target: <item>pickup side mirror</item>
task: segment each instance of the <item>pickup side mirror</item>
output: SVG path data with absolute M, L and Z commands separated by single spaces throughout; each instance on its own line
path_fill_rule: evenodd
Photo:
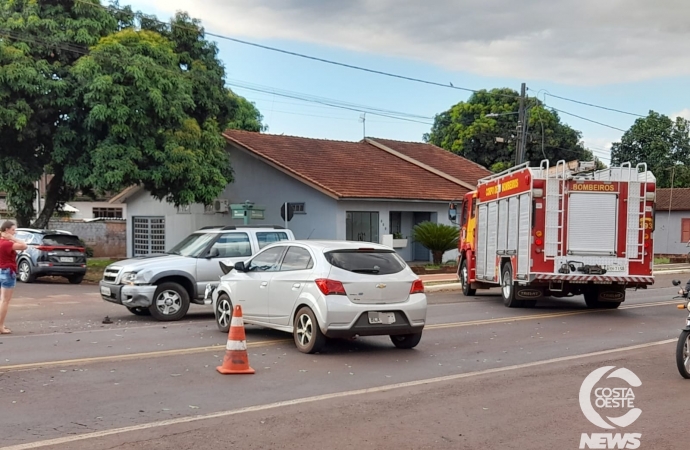
M 220 256 L 220 253 L 218 248 L 214 247 L 209 252 L 207 256 L 207 258 L 215 258 Z
M 246 270 L 244 263 L 245 262 L 236 262 L 233 268 L 239 272 L 245 272 Z

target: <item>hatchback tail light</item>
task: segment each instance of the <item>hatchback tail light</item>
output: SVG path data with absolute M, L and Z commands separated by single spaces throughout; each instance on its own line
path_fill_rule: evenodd
M 316 279 L 315 282 L 321 292 L 325 295 L 346 295 L 346 292 L 342 283 L 342 282 L 334 280 L 326 279 Z
M 424 285 L 422 281 L 423 280 L 418 279 L 413 282 L 410 292 L 410 294 L 420 293 L 424 293 Z

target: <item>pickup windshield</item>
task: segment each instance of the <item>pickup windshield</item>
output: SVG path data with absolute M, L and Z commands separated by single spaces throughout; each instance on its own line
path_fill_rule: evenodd
M 208 233 L 195 233 L 190 235 L 171 249 L 171 250 L 166 253 L 188 257 L 199 257 L 216 235 Z

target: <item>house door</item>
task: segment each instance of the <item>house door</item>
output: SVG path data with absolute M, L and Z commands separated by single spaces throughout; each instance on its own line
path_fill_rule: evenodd
M 346 212 L 346 240 L 351 241 L 359 241 L 379 243 L 379 212 L 354 212 Z
M 142 256 L 157 253 L 165 253 L 165 217 L 133 217 L 133 257 Z
M 413 260 L 418 261 L 430 261 L 430 251 L 425 247 L 419 243 L 415 241 L 413 244 Z M 416 225 L 425 221 L 431 221 L 431 213 L 427 212 L 415 212 L 413 216 L 413 225 Z

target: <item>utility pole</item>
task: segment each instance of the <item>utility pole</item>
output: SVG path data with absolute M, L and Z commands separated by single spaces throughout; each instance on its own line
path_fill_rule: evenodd
M 522 164 L 524 155 L 524 134 L 526 117 L 525 110 L 525 104 L 526 84 L 522 82 L 521 87 L 521 93 L 519 102 L 517 138 L 516 141 L 516 165 Z
M 360 116 L 360 120 L 363 124 L 363 137 L 365 140 L 366 136 L 366 130 L 365 125 L 366 117 L 366 113 L 362 113 L 364 114 Z

